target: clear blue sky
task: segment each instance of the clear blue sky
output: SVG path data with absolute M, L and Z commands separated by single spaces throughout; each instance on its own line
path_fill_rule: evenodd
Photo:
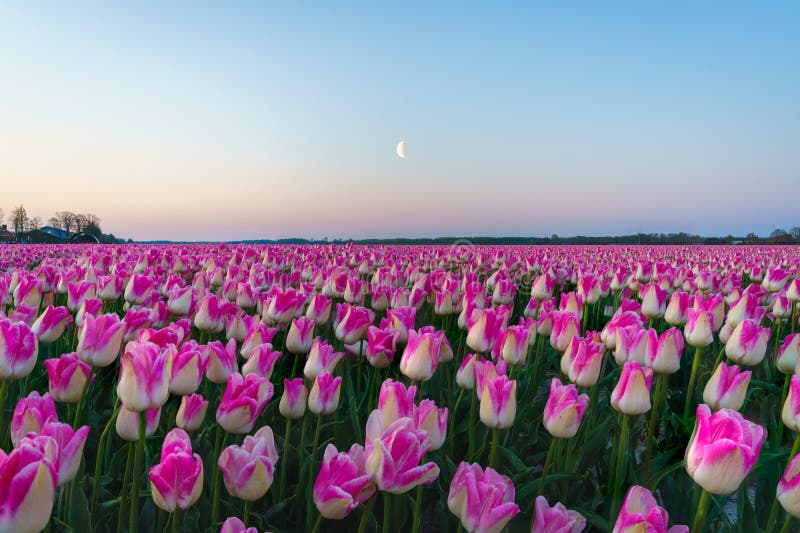
M 707 234 L 766 232 L 800 223 L 800 2 L 781 2 L 435 2 L 169 2 L 16 2 L 0 5 L 0 206 L 8 213 L 19 202 L 44 219 L 60 209 L 96 212 L 107 231 L 134 238 L 217 239 L 300 236 L 315 237 L 596 234 L 686 231 Z M 407 159 L 399 159 L 393 150 L 405 138 Z

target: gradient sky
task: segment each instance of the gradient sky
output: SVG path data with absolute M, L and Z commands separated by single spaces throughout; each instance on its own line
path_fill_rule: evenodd
M 136 239 L 211 239 L 384 236 L 604 234 L 687 231 L 706 235 L 760 233 L 800 224 L 800 2 L 484 2 L 455 2 L 115 2 L 18 2 L 0 5 L 0 205 L 7 213 L 18 203 L 45 220 L 59 209 L 97 213 L 105 231 Z M 394 155 L 398 140 L 407 140 L 405 161 Z

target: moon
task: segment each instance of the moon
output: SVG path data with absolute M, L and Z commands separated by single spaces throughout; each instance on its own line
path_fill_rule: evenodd
M 403 159 L 405 158 L 405 142 L 406 141 L 402 140 L 397 144 L 396 149 L 397 156 Z

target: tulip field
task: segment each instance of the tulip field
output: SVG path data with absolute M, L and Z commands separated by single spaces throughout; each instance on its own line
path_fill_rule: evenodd
M 800 299 L 800 248 L 729 246 L 475 246 L 463 241 L 454 246 L 256 245 L 0 245 L 0 532 L 174 531 L 197 532 L 554 532 L 606 531 L 650 533 L 800 531 L 800 339 L 797 304 Z

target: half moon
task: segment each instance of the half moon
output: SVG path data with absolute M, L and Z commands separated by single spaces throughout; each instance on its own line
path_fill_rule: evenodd
M 401 141 L 397 144 L 396 149 L 397 156 L 403 159 L 405 158 L 405 141 Z

